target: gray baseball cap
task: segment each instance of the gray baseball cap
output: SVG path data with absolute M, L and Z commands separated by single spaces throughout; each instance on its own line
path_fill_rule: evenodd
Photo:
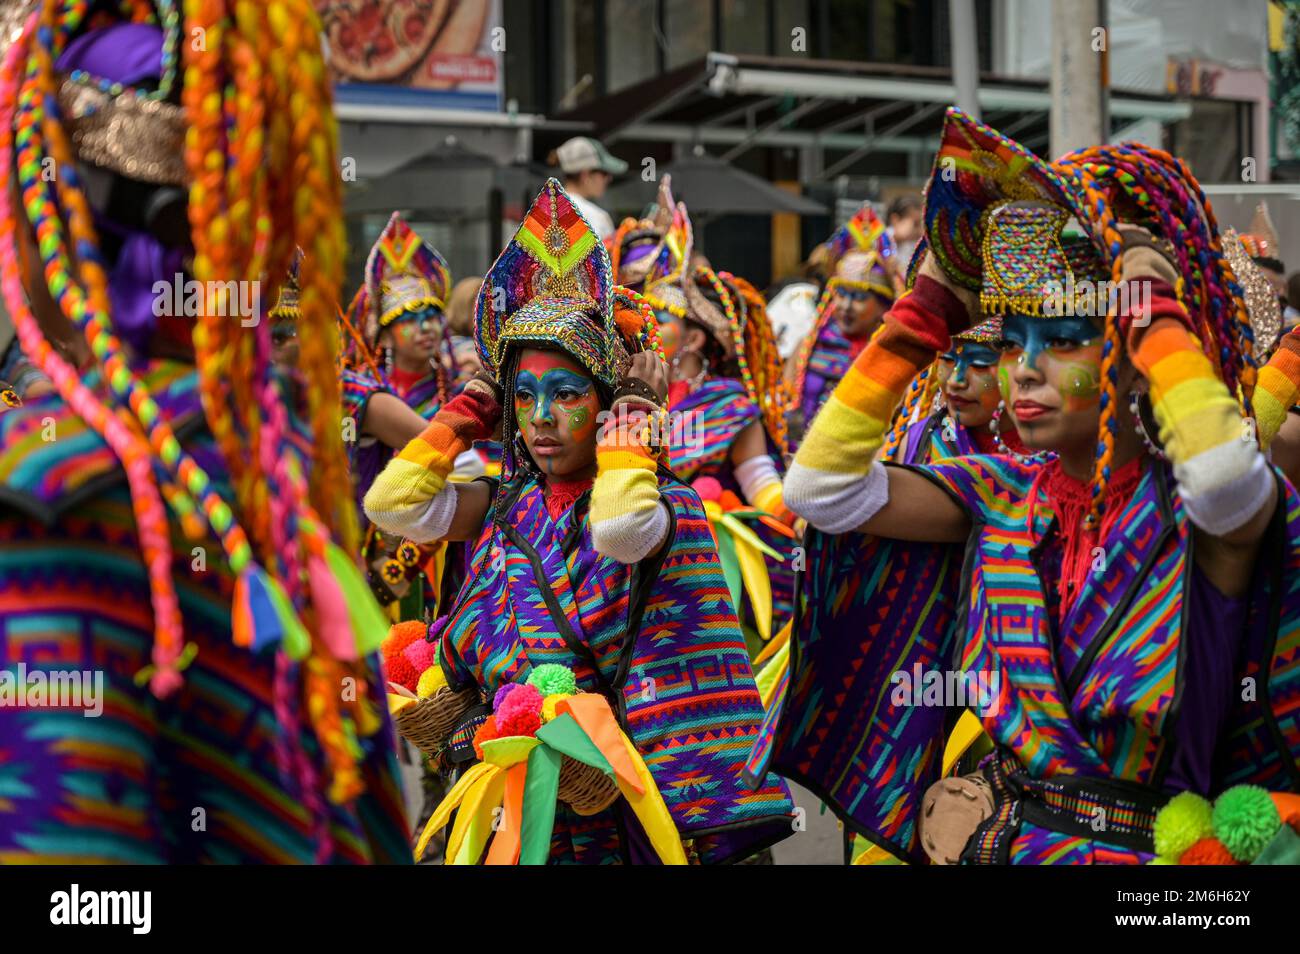
M 624 161 L 612 156 L 598 140 L 587 137 L 575 137 L 560 145 L 556 154 L 562 171 L 567 174 L 575 174 L 589 170 L 600 170 L 613 175 L 619 175 L 627 171 L 628 164 Z

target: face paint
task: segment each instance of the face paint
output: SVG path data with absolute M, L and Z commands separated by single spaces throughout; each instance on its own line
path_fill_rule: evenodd
M 1086 318 L 1044 318 L 1012 314 L 1004 319 L 998 379 L 1022 440 L 1031 448 L 1066 452 L 1095 443 L 1098 423 L 1103 335 Z
M 667 359 L 670 363 L 680 347 L 682 331 L 680 319 L 668 312 L 656 310 L 655 314 L 658 324 L 658 333 Z
M 518 424 L 530 453 L 545 473 L 555 476 L 569 476 L 594 462 L 596 429 L 600 409 L 600 399 L 592 380 L 570 356 L 559 352 L 527 348 L 522 354 L 515 380 L 515 411 Z
M 397 358 L 404 363 L 411 364 L 428 360 L 436 350 L 437 342 L 438 320 L 441 314 L 440 309 L 431 307 L 403 315 L 388 326 L 391 346 Z
M 955 341 L 950 351 L 940 357 L 940 384 L 950 410 L 965 427 L 981 427 L 989 422 L 998 402 L 998 390 L 995 382 L 999 355 L 992 347 L 976 342 Z

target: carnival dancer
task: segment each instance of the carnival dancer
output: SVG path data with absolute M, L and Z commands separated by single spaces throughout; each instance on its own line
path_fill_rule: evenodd
M 899 263 L 891 237 L 869 203 L 864 203 L 853 217 L 814 252 L 813 261 L 830 272 L 818 306 L 818 317 L 811 335 L 806 338 L 795 361 L 792 403 L 792 429 L 798 438 L 877 328 L 902 286 L 905 263 Z
M 318 16 L 306 0 L 188 5 L 185 17 L 173 3 L 94 6 L 50 0 L 8 6 L 0 37 L 11 42 L 0 69 L 0 161 L 19 187 L 0 191 L 0 259 L 6 304 L 28 353 L 59 389 L 0 418 L 0 653 L 29 681 L 52 672 L 83 675 L 83 696 L 36 708 L 0 707 L 1 860 L 57 862 L 354 862 L 410 860 L 405 820 L 375 650 L 387 629 L 350 555 L 357 543 L 354 511 L 336 493 L 348 478 L 339 430 L 333 306 L 342 269 L 341 201 L 330 87 L 320 56 Z M 283 280 L 296 244 L 308 251 L 301 277 L 299 369 L 308 412 L 299 420 L 271 361 L 269 322 L 236 319 L 229 289 Z M 181 261 L 204 298 L 197 318 L 152 315 L 155 282 L 171 283 Z M 68 321 L 83 332 L 94 361 L 78 369 L 54 352 L 42 331 Z M 311 458 L 296 453 L 292 429 L 310 434 Z M 47 158 L 58 164 L 57 180 L 40 174 Z M 181 40 L 206 35 L 202 48 Z M 38 439 L 52 425 L 59 439 Z
M 443 547 L 418 547 L 369 524 L 360 505 L 374 479 L 396 452 L 424 428 L 409 415 L 391 415 L 399 426 L 382 428 L 383 436 L 372 435 L 369 423 L 375 413 L 385 414 L 384 395 L 397 396 L 426 423 L 449 398 L 457 376 L 452 341 L 443 312 L 452 283 L 445 259 L 395 212 L 371 249 L 365 268 L 365 281 L 342 319 L 350 344 L 345 353 L 342 387 L 345 413 L 356 424 L 349 434 L 349 454 L 363 530 L 363 557 L 375 595 L 395 620 L 424 618 L 426 608 L 432 611 L 442 595 L 440 583 L 447 555 Z M 481 472 L 480 462 L 471 452 L 459 464 L 458 477 Z
M 912 291 L 901 299 L 820 414 L 792 466 L 785 488 L 790 505 L 830 536 L 820 561 L 810 561 L 807 612 L 796 632 L 791 681 L 771 763 L 779 773 L 808 782 L 852 828 L 902 858 L 943 862 L 1140 863 L 1153 857 L 1155 812 L 1176 792 L 1212 795 L 1241 781 L 1280 791 L 1298 784 L 1300 611 L 1289 583 L 1299 571 L 1295 491 L 1270 469 L 1244 429 L 1236 394 L 1254 387 L 1250 327 L 1206 200 L 1185 166 L 1165 153 L 1132 144 L 1092 148 L 1050 165 L 986 127 L 951 109 L 926 199 L 929 251 Z M 917 467 L 886 466 L 873 460 L 908 381 L 968 323 L 977 306 L 1003 319 L 1000 383 L 1030 458 L 976 455 Z M 963 706 L 975 709 L 997 748 L 974 777 L 938 779 L 943 729 Z M 910 542 L 965 544 L 964 569 L 939 547 L 928 562 Z M 1143 450 L 1146 419 L 1158 423 L 1160 445 Z M 1087 232 L 1076 239 L 1062 233 L 1071 217 Z M 1097 290 L 1108 277 L 1120 296 Z M 1260 691 L 1242 694 L 1243 678 Z
M 367 515 L 382 528 L 419 540 L 472 540 L 471 574 L 448 613 L 429 632 L 438 649 L 426 676 L 445 677 L 454 720 L 440 714 L 439 757 L 461 765 L 491 738 L 479 698 L 496 702 L 495 725 L 502 735 L 524 730 L 527 714 L 507 715 L 503 697 L 516 683 L 536 683 L 539 668 L 570 670 L 578 688 L 606 699 L 637 760 L 643 759 L 679 837 L 703 863 L 738 860 L 789 834 L 790 798 L 776 778 L 766 779 L 752 796 L 742 789 L 740 769 L 763 713 L 700 499 L 667 469 L 661 451 L 647 443 L 646 415 L 661 415 L 667 375 L 653 348 L 653 319 L 628 293 L 614 289 L 607 251 L 556 181 L 550 180 L 486 278 L 476 308 L 476 335 L 486 374 L 471 382 L 379 476 L 366 499 Z M 565 802 L 556 809 L 549 861 L 592 863 L 651 859 L 638 814 L 639 801 L 612 797 L 579 810 Z M 506 440 L 501 479 L 452 484 L 447 479 L 457 454 L 493 433 L 499 422 Z M 487 856 L 508 863 L 520 856 L 503 839 Z M 455 836 L 447 856 L 460 855 Z

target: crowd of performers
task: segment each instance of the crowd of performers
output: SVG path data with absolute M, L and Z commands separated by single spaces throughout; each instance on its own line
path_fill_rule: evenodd
M 549 180 L 486 275 L 454 283 L 445 259 L 395 213 L 369 253 L 361 288 L 347 298 L 337 137 L 311 2 L 20 0 L 0 13 L 0 280 L 18 336 L 0 398 L 0 671 L 102 677 L 102 715 L 68 701 L 0 706 L 0 862 L 400 862 L 440 855 L 448 864 L 723 863 L 751 860 L 804 827 L 786 780 L 806 786 L 841 819 L 856 863 L 1300 863 L 1300 426 L 1300 332 L 1283 332 L 1271 235 L 1222 233 L 1190 168 L 1165 152 L 1135 144 L 1095 147 L 1048 162 L 954 109 L 948 113 L 915 244 L 865 205 L 810 260 L 822 280 L 803 338 L 781 333 L 762 293 L 741 277 L 711 268 L 666 177 L 653 213 L 601 239 L 557 180 Z M 157 314 L 155 285 L 181 273 L 201 291 L 194 314 Z M 278 289 L 262 321 L 232 318 L 230 289 L 246 282 Z M 426 805 L 408 811 L 398 770 L 403 758 L 426 772 Z

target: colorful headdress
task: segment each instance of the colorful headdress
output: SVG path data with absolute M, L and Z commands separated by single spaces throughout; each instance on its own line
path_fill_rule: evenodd
M 6 302 L 28 357 L 51 379 L 68 405 L 100 434 L 124 464 L 150 585 L 155 635 L 151 666 L 137 675 L 161 698 L 177 689 L 190 659 L 172 575 L 171 528 L 163 501 L 192 542 L 218 540 L 235 579 L 232 610 L 233 642 L 252 651 L 274 647 L 302 664 L 306 701 L 290 690 L 277 714 L 288 735 L 285 770 L 295 772 L 327 858 L 331 814 L 320 793 L 340 804 L 364 791 L 353 734 L 367 734 L 380 725 L 362 690 L 353 702 L 339 698 L 340 679 L 368 680 L 368 667 L 358 656 L 378 646 L 387 627 L 350 555 L 358 540 L 351 498 L 340 427 L 334 308 L 343 265 L 342 197 L 330 82 L 320 57 L 319 18 L 308 0 L 253 4 L 222 0 L 186 4 L 183 24 L 175 0 L 110 4 L 47 0 L 7 49 L 0 73 L 0 166 L 17 171 L 19 190 L 0 190 L 0 258 Z M 231 490 L 226 493 L 177 439 L 119 338 L 92 207 L 72 158 L 74 145 L 87 143 L 75 117 L 60 107 L 60 92 L 70 80 L 104 93 L 103 106 L 120 118 L 161 109 L 179 83 L 185 129 L 183 156 L 189 199 L 194 280 L 209 291 L 192 332 L 204 412 L 221 454 Z M 287 411 L 294 403 L 272 365 L 269 322 L 248 326 L 227 316 L 227 290 L 236 283 L 282 282 L 297 245 L 306 251 L 300 274 L 300 373 L 313 467 L 304 474 L 292 441 Z M 16 234 L 31 225 L 53 300 L 84 334 L 103 369 L 106 395 L 91 391 L 40 332 L 22 285 Z M 137 65 L 121 56 L 123 42 L 144 50 L 148 37 L 160 52 L 153 75 L 115 81 Z M 317 778 L 316 762 L 299 749 L 299 718 L 311 722 L 329 778 Z M 131 152 L 152 148 L 143 136 L 118 133 L 117 143 Z M 123 165 L 118 174 L 158 183 L 149 168 Z M 207 37 L 206 45 L 174 43 L 179 34 Z M 58 180 L 41 175 L 48 162 L 58 163 Z M 185 70 L 177 70 L 176 50 L 183 50 Z
M 987 319 L 964 331 L 953 335 L 953 341 L 962 341 L 990 345 L 994 344 L 1002 340 L 1002 320 L 1000 316 L 996 316 Z
M 1022 315 L 1095 315 L 1095 283 L 1103 280 L 1110 274 L 1089 240 L 1081 238 L 1067 238 L 1061 235 L 1070 215 L 1061 207 L 1033 201 L 1018 201 L 998 205 L 988 210 L 982 248 L 983 280 L 980 297 L 981 310 L 985 316 Z M 1072 302 L 1063 301 L 1066 294 L 1072 296 Z
M 606 249 L 557 180 L 551 178 L 538 195 L 517 232 L 486 275 L 475 304 L 475 339 L 484 368 L 500 378 L 506 345 L 531 343 L 555 345 L 568 352 L 604 384 L 613 389 L 622 371 L 615 345 L 619 337 L 614 321 L 612 269 Z
M 1249 257 L 1259 266 L 1280 273 L 1285 273 L 1285 266 L 1280 258 L 1278 238 L 1266 203 L 1260 202 L 1257 206 L 1248 231 L 1238 236 Z
M 934 166 L 925 193 L 925 230 L 927 246 L 945 272 L 962 287 L 980 292 L 983 279 L 984 234 L 989 210 L 1018 200 L 1043 203 L 1063 209 L 1067 218 L 1079 218 L 1079 203 L 1074 190 L 1062 173 L 1019 144 L 955 109 L 948 109 Z
M 749 282 L 726 272 L 718 272 L 698 265 L 684 285 L 689 308 L 688 319 L 702 326 L 723 349 L 726 365 L 720 372 L 725 376 L 738 376 L 743 382 L 750 397 L 761 410 L 766 428 L 773 441 L 783 453 L 787 447 L 786 415 L 789 405 L 789 397 L 775 335 L 768 320 L 765 299 Z M 717 297 L 721 307 L 706 297 L 705 289 L 711 290 Z
M 1241 286 L 1254 338 L 1254 355 L 1261 363 L 1270 354 L 1280 338 L 1284 324 L 1280 301 L 1271 283 L 1251 256 L 1244 236 L 1240 236 L 1230 227 L 1222 232 L 1223 252 Z
M 410 227 L 398 212 L 394 212 L 372 249 L 366 262 L 365 293 L 358 306 L 365 316 L 366 339 L 372 344 L 377 341 L 380 331 L 407 314 L 431 308 L 443 309 L 450 286 L 450 273 L 445 259 Z
M 687 306 L 683 278 L 693 250 L 693 230 L 685 203 L 677 202 L 673 208 L 672 219 L 652 260 L 644 281 L 642 294 L 655 308 L 667 311 L 679 317 L 685 317 Z M 661 195 L 667 201 L 672 201 L 667 181 L 669 177 L 665 175 L 665 181 Z
M 811 258 L 824 272 L 827 278 L 835 274 L 839 264 L 846 255 L 855 251 L 874 252 L 880 262 L 893 256 L 895 247 L 884 223 L 875 212 L 870 202 L 864 202 L 849 220 L 837 229 L 828 239 L 815 249 Z
M 280 287 L 276 303 L 267 315 L 273 323 L 296 323 L 299 316 L 299 276 L 303 254 L 302 248 L 297 248 L 285 279 Z
M 648 275 L 663 247 L 663 240 L 673 221 L 675 206 L 671 190 L 671 177 L 667 173 L 661 178 L 657 196 L 657 205 L 652 216 L 638 220 L 630 217 L 623 220 L 608 243 L 612 269 L 616 281 L 626 287 L 641 284 L 648 280 Z

